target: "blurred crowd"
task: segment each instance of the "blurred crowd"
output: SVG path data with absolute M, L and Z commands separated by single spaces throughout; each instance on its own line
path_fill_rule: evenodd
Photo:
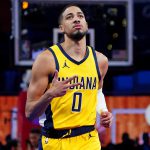
M 26 150 L 38 150 L 38 143 L 40 138 L 40 134 L 41 132 L 39 128 L 35 128 L 31 129 L 31 130 L 29 134 L 29 137 L 26 141 Z M 6 138 L 6 144 L 4 145 L 3 146 L 1 142 L 0 145 L 0 150 L 22 150 L 22 149 L 18 140 L 11 139 L 11 137 L 9 134 Z
M 123 133 L 122 138 L 122 142 L 118 144 L 114 144 L 110 143 L 105 147 L 102 148 L 102 150 L 150 150 L 150 142 L 149 135 L 148 133 L 144 133 L 142 137 L 142 143 L 139 142 L 139 139 L 135 139 L 135 140 L 130 139 L 129 134 L 127 133 Z
M 128 133 L 123 133 L 122 138 L 122 142 L 117 144 L 110 143 L 106 146 L 101 148 L 103 149 L 100 150 L 150 150 L 150 141 L 149 134 L 147 133 L 143 133 L 142 137 L 142 141 L 140 142 L 139 143 L 139 139 L 134 139 L 136 140 L 130 139 L 130 138 Z M 34 128 L 30 130 L 29 137 L 26 141 L 26 150 L 38 150 L 38 144 L 40 137 L 40 129 L 38 128 Z M 18 140 L 11 139 L 11 137 L 9 134 L 6 138 L 6 143 L 4 146 L 0 141 L 0 150 L 22 150 L 22 149 Z M 102 137 L 100 135 L 100 140 L 102 140 Z M 104 141 L 101 141 L 101 142 L 102 143 Z

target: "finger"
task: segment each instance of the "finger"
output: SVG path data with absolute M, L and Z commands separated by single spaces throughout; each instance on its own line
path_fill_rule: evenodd
M 107 120 L 112 121 L 112 117 L 107 117 L 105 118 L 101 117 L 101 119 L 100 117 L 101 121 L 109 121 Z
M 76 78 L 77 78 L 76 74 L 75 76 L 73 76 L 65 80 L 64 83 L 66 84 L 75 79 Z
M 108 126 L 108 124 L 101 122 L 101 125 L 106 126 Z
M 111 119 L 101 119 L 100 118 L 101 122 L 105 122 Z
M 102 113 L 100 117 L 103 118 L 112 118 L 112 114 L 110 113 L 103 113 L 103 115 Z
M 104 118 L 112 118 L 112 115 L 102 115 L 99 117 Z
M 111 121 L 109 120 L 105 121 L 102 121 L 102 124 L 110 124 Z
M 105 122 L 103 123 L 108 122 L 106 123 L 110 122 L 111 124 L 112 120 L 111 118 L 107 119 L 101 119 L 101 122 Z
M 111 127 L 111 126 L 110 122 L 109 124 L 106 124 L 103 126 L 107 127 Z
M 101 120 L 101 123 L 104 124 L 110 124 L 111 126 L 112 122 L 112 119 L 108 119 L 110 120 Z
M 103 116 L 105 115 L 99 117 L 102 119 L 107 119 L 112 117 L 109 116 Z
M 102 125 L 105 127 L 110 127 L 111 125 L 110 121 L 109 123 L 107 123 L 101 122 L 101 126 Z
M 75 84 L 70 84 L 66 85 L 66 89 L 67 88 L 78 86 L 83 84 L 81 83 L 73 83 Z
M 101 125 L 104 126 L 106 128 L 108 128 L 112 125 Z
M 101 114 L 101 116 L 108 116 L 109 114 L 109 112 L 105 111 L 104 110 Z

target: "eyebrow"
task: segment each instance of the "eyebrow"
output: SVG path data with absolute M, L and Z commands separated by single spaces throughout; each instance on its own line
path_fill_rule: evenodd
M 70 13 L 65 16 L 66 17 L 73 14 L 74 13 Z M 77 14 L 83 14 L 84 16 L 83 12 L 77 12 Z

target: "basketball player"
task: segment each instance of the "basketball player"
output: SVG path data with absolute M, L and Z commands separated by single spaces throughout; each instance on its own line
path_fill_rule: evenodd
M 64 35 L 64 42 L 54 45 L 43 52 L 39 55 L 33 65 L 31 81 L 29 87 L 27 95 L 26 112 L 26 117 L 32 120 L 39 116 L 42 132 L 41 142 L 38 149 L 51 150 L 100 150 L 100 144 L 97 131 L 94 126 L 96 121 L 96 109 L 98 89 L 102 89 L 103 84 L 103 80 L 108 68 L 108 60 L 104 55 L 94 50 L 89 46 L 86 45 L 86 34 L 88 30 L 88 26 L 83 12 L 77 5 L 70 5 L 65 8 L 60 15 L 59 20 L 59 26 L 60 30 Z M 112 116 L 110 112 L 101 110 L 98 110 L 99 114 L 101 111 L 101 124 L 106 127 L 110 127 L 112 120 Z

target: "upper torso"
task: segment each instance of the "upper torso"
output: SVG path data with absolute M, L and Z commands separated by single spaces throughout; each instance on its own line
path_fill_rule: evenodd
M 44 114 L 40 117 L 40 121 L 41 125 L 46 127 L 47 128 L 53 128 L 58 129 L 71 128 L 88 125 L 94 125 L 96 117 L 96 111 L 97 93 L 99 82 L 100 75 L 97 63 L 96 62 L 96 56 L 94 50 L 93 50 L 89 47 L 87 47 L 87 49 L 85 57 L 79 62 L 78 62 L 73 59 L 65 52 L 61 46 L 62 45 L 55 45 L 50 48 L 50 50 L 55 56 L 56 69 L 58 70 L 58 79 L 61 81 L 66 79 L 74 75 L 75 75 L 79 76 L 74 80 L 71 83 L 81 82 L 83 84 L 80 86 L 68 89 L 67 93 L 64 96 L 55 98 L 53 99 Z

